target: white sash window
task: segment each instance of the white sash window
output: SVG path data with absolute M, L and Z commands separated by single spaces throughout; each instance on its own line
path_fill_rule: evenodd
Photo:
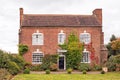
M 43 37 L 43 33 L 33 33 L 32 36 L 32 45 L 43 45 L 44 41 L 43 43 L 44 40 Z
M 85 30 L 83 34 L 82 32 L 80 35 L 80 41 L 86 44 L 89 44 L 91 41 L 91 36 L 88 32 L 87 34 Z
M 64 44 L 66 36 L 65 37 L 65 33 L 63 33 L 62 29 L 60 33 L 58 33 L 58 44 Z

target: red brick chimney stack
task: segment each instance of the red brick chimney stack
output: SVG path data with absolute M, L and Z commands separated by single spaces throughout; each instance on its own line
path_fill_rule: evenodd
M 98 19 L 102 26 L 102 9 L 96 9 L 93 11 L 93 15 L 95 15 Z
M 23 13 L 23 8 L 18 9 L 20 10 L 20 27 L 22 23 Z

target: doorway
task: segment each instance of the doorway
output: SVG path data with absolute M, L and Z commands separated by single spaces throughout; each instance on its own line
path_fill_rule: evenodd
M 60 69 L 63 70 L 61 69 L 65 70 L 65 56 L 59 56 L 59 69 Z

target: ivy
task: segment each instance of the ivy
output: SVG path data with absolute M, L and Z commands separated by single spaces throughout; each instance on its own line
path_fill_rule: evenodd
M 68 37 L 68 42 L 64 43 L 66 44 L 60 45 L 59 45 L 61 48 L 67 50 L 66 55 L 65 53 L 66 57 L 66 67 L 69 68 L 77 69 L 79 64 L 81 61 L 82 56 L 83 44 L 81 43 L 80 42 L 77 36 L 73 33 L 71 33 Z
M 20 44 L 18 45 L 19 47 L 19 54 L 21 55 L 25 54 L 28 50 L 28 46 L 24 44 Z

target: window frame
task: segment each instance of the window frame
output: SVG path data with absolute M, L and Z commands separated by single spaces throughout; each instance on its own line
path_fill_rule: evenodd
M 85 33 L 80 33 L 80 37 L 79 37 L 81 42 L 86 43 L 84 44 L 89 44 L 91 41 L 91 34 L 89 33 L 83 32 Z
M 62 45 L 63 44 L 65 43 L 66 35 L 65 33 L 61 32 L 59 33 L 58 34 L 58 44 Z M 61 38 L 60 39 L 60 37 L 61 37 Z
M 32 45 L 44 45 L 44 37 L 43 33 L 33 33 L 32 36 Z M 38 36 L 38 37 L 37 38 L 37 36 Z
M 82 58 L 81 63 L 90 63 L 91 61 L 90 56 L 90 52 L 85 50 L 84 50 L 82 54 Z M 85 57 L 83 57 L 84 55 L 85 53 Z M 84 59 L 85 59 L 85 60 L 84 61 Z
M 33 54 L 32 54 L 32 64 L 42 64 L 42 59 L 43 59 L 44 55 L 42 52 L 33 52 Z M 39 55 L 39 57 L 36 58 L 36 60 L 35 59 L 33 59 L 33 56 L 36 55 L 38 56 Z M 41 56 L 43 56 L 41 57 Z M 42 58 L 42 59 L 41 58 Z M 37 61 L 38 60 L 38 61 Z

